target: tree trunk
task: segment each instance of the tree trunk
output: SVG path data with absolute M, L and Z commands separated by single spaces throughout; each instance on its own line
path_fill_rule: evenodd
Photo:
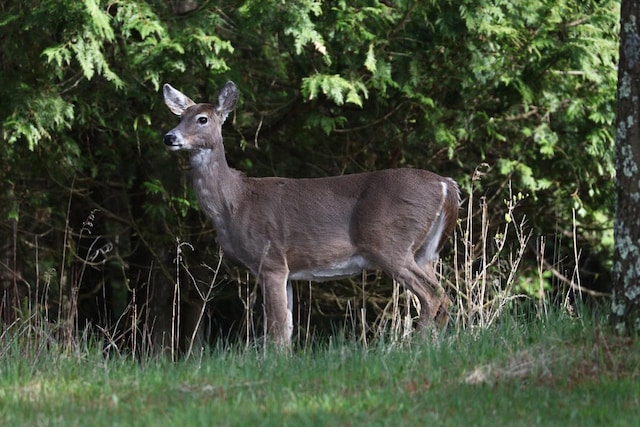
M 614 225 L 615 242 L 614 249 L 612 319 L 616 328 L 621 332 L 640 331 L 640 122 L 640 0 L 622 0 L 621 11 L 620 53 L 618 77 L 616 132 L 616 175 L 617 207 Z

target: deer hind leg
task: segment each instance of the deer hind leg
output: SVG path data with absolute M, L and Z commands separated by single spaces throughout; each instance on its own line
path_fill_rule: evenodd
M 387 253 L 387 256 L 381 256 L 374 259 L 375 264 L 395 279 L 402 283 L 404 287 L 410 290 L 418 299 L 420 303 L 420 311 L 417 325 L 419 330 L 432 326 L 441 304 L 440 299 L 438 298 L 436 290 L 439 285 L 436 279 L 435 273 L 429 274 L 430 270 L 421 268 L 415 261 L 412 254 L 400 257 L 389 257 Z
M 261 274 L 261 282 L 263 294 L 266 329 L 268 337 L 274 341 L 278 346 L 285 347 L 289 346 L 293 329 L 292 318 L 292 291 L 287 272 L 263 271 Z
M 438 279 L 435 270 L 434 264 L 438 257 L 437 250 L 437 246 L 434 245 L 434 241 L 438 241 L 440 238 L 439 236 L 431 237 L 425 243 L 414 255 L 415 265 L 421 272 L 417 274 L 424 278 L 433 288 L 435 297 L 439 300 L 439 306 L 435 310 L 433 317 L 434 322 L 440 327 L 444 327 L 448 323 L 449 315 L 448 310 L 452 303 Z M 437 228 L 440 230 L 435 233 L 441 233 L 442 224 L 441 220 Z
M 434 266 L 434 261 L 428 261 L 418 266 L 424 275 L 425 279 L 433 286 L 434 292 L 434 296 L 437 300 L 437 307 L 433 306 L 432 320 L 437 326 L 442 328 L 447 325 L 449 318 L 449 307 L 453 304 L 437 278 Z
M 293 290 L 291 282 L 288 279 L 286 283 L 287 304 L 287 308 L 286 331 L 289 343 L 292 337 L 293 329 Z
M 440 328 L 446 326 L 449 317 L 448 312 L 448 308 L 451 303 L 443 288 L 438 281 L 434 268 L 433 261 L 423 262 L 420 266 L 413 256 L 408 255 L 401 262 L 397 262 L 395 265 L 387 262 L 385 271 L 399 281 L 417 297 L 420 303 L 420 311 L 417 326 L 418 330 L 430 330 L 436 335 L 437 331 L 434 326 Z
M 421 269 L 416 265 L 411 265 L 402 269 L 396 273 L 396 278 L 417 297 L 420 303 L 420 311 L 417 325 L 419 330 L 426 329 L 434 324 L 434 320 L 440 307 L 440 301 L 436 294 L 431 278 Z

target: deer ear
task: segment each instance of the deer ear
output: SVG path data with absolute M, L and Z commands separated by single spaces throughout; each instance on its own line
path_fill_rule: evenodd
M 220 91 L 218 95 L 218 103 L 216 109 L 223 119 L 224 120 L 228 115 L 235 107 L 236 104 L 239 97 L 239 93 L 237 87 L 232 81 L 228 81 Z
M 195 104 L 191 99 L 179 91 L 168 84 L 164 84 L 163 89 L 164 100 L 166 105 L 175 115 L 181 116 L 184 111 L 189 107 Z

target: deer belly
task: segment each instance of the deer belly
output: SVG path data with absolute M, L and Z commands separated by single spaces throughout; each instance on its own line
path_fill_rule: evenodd
M 289 272 L 289 280 L 325 281 L 349 277 L 359 273 L 366 269 L 373 267 L 365 258 L 359 255 L 354 255 L 347 259 L 334 262 L 330 264 L 317 266 L 293 271 Z

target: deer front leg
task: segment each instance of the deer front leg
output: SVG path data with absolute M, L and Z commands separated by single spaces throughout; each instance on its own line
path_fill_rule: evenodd
M 291 336 L 293 328 L 292 320 L 292 291 L 290 283 L 288 281 L 288 273 L 279 271 L 263 271 L 260 280 L 262 286 L 264 305 L 264 312 L 267 336 L 277 345 L 281 347 L 286 347 L 290 345 Z

